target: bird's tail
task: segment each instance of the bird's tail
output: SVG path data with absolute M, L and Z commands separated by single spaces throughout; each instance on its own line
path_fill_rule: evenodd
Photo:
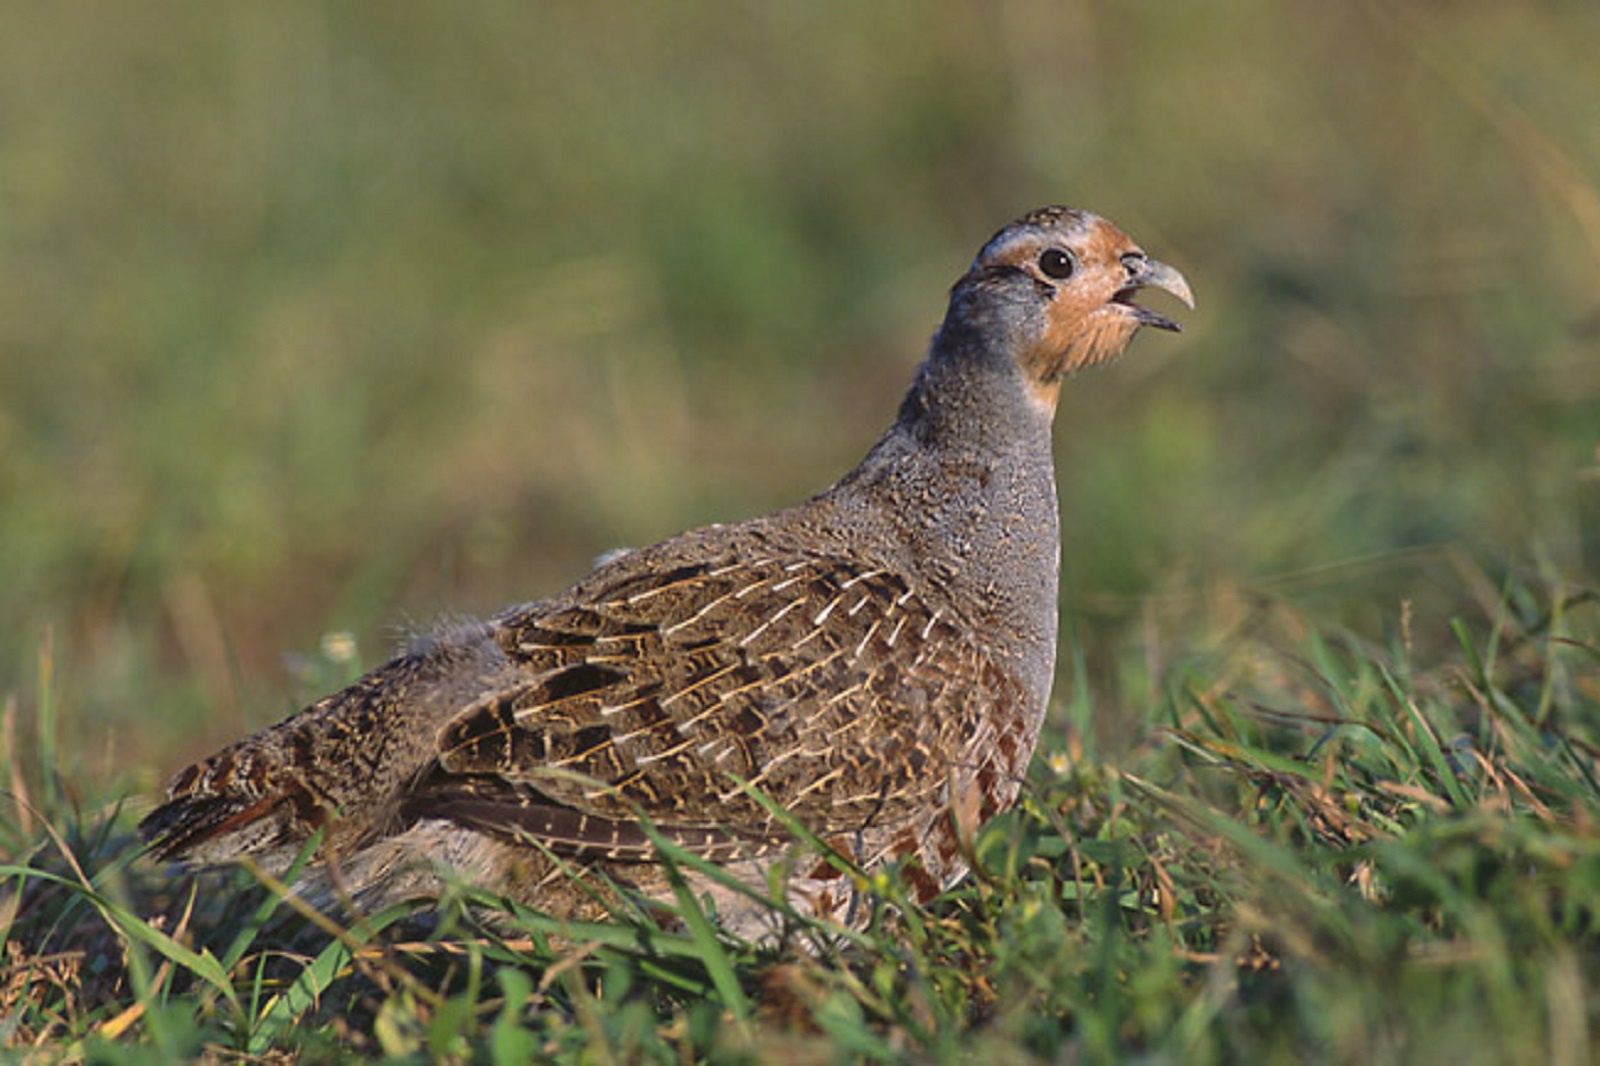
M 401 656 L 276 725 L 233 744 L 178 773 L 169 784 L 165 801 L 141 821 L 139 829 L 157 857 L 204 867 L 250 856 L 272 873 L 287 867 L 314 832 L 324 831 L 324 847 L 348 852 L 396 827 L 387 823 L 399 817 L 399 795 L 432 760 L 437 729 L 453 712 L 493 685 L 505 661 L 480 626 Z

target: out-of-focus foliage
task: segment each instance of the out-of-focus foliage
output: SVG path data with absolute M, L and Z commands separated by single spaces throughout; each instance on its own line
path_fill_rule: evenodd
M 1294 598 L 1321 620 L 1375 632 L 1413 600 L 1419 641 L 1437 640 L 1464 595 L 1445 544 L 1487 565 L 1486 602 L 1503 563 L 1523 558 L 1590 575 L 1600 554 L 1600 121 L 1600 8 L 1584 3 L 1278 4 L 889 3 L 865 5 L 13 5 L 0 32 L 0 670 L 0 690 L 35 703 L 41 633 L 53 629 L 66 763 L 93 773 L 155 772 L 275 716 L 340 673 L 339 655 L 281 656 L 347 629 L 372 662 L 406 625 L 556 590 L 600 551 L 792 501 L 846 469 L 887 421 L 953 279 L 985 236 L 1021 209 L 1060 200 L 1103 212 L 1192 278 L 1200 303 L 1182 338 L 1142 337 L 1122 365 L 1070 384 L 1059 425 L 1069 627 L 1062 688 L 1085 683 L 1105 716 L 1140 714 L 1172 649 L 1229 640 L 1229 605 L 1264 591 Z

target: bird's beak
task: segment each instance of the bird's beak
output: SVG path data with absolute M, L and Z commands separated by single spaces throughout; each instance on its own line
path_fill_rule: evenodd
M 1192 310 L 1195 306 L 1192 292 L 1185 278 L 1177 269 L 1153 259 L 1141 258 L 1131 266 L 1132 272 L 1128 281 L 1113 297 L 1113 301 L 1124 304 L 1141 324 L 1176 332 L 1182 331 L 1179 324 L 1163 315 L 1133 303 L 1130 297 L 1139 290 L 1146 288 L 1158 288 L 1171 294 Z

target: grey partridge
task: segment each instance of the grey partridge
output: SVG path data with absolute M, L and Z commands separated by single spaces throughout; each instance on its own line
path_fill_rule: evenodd
M 825 842 L 863 866 L 899 860 L 907 886 L 924 901 L 966 873 L 966 835 L 1015 800 L 1044 718 L 1055 666 L 1059 540 L 1051 429 L 1062 378 L 1118 356 L 1141 325 L 1177 331 L 1175 322 L 1132 301 L 1138 290 L 1155 286 L 1194 306 L 1183 275 L 1148 256 L 1111 222 L 1085 211 L 1050 206 L 1027 214 L 991 238 L 952 289 L 947 313 L 892 425 L 855 469 L 811 500 L 764 517 L 696 529 L 604 562 L 564 593 L 429 637 L 344 689 L 180 772 L 140 827 L 158 856 L 204 867 L 251 855 L 264 869 L 281 873 L 318 829 L 324 835 L 304 892 L 342 888 L 367 905 L 439 892 L 447 871 L 563 918 L 599 918 L 615 885 L 654 899 L 672 897 L 667 872 L 644 825 L 763 892 L 771 866 L 782 862 L 791 903 L 840 922 L 858 913 L 853 880 L 799 847 L 751 790 L 759 790 Z M 692 887 L 711 898 L 724 927 L 752 937 L 770 932 L 772 910 L 689 870 Z

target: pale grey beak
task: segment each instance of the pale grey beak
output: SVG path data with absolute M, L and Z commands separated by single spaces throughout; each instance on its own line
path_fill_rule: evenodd
M 1163 315 L 1133 303 L 1132 297 L 1139 289 L 1156 288 L 1168 292 L 1192 310 L 1195 306 L 1192 292 L 1184 276 L 1176 268 L 1139 254 L 1129 254 L 1122 258 L 1130 279 L 1113 297 L 1113 301 L 1128 307 L 1142 324 L 1176 332 L 1182 331 L 1179 324 Z

